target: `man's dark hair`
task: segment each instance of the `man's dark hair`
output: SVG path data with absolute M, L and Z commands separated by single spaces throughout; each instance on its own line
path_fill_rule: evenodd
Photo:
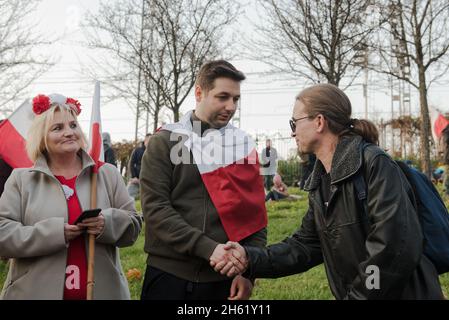
M 151 133 L 147 133 L 145 136 L 145 138 L 153 135 Z
M 230 63 L 224 60 L 217 60 L 205 63 L 200 69 L 195 84 L 200 86 L 202 90 L 207 92 L 214 88 L 214 83 L 215 79 L 225 77 L 239 82 L 245 80 L 245 76 L 242 72 L 238 70 Z

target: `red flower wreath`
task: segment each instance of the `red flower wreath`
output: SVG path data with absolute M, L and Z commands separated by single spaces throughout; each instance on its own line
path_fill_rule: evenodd
M 39 115 L 48 110 L 49 109 L 52 102 L 50 98 L 50 97 L 47 96 L 42 94 L 39 94 L 32 100 L 33 112 L 38 115 Z M 79 115 L 81 111 L 81 105 L 79 101 L 75 99 L 71 98 L 66 98 L 65 104 L 70 105 L 77 115 Z
M 35 97 L 32 102 L 33 108 L 33 112 L 38 115 L 44 112 L 49 109 L 50 105 L 50 99 L 48 96 L 40 94 Z
M 74 106 L 75 110 L 77 115 L 79 115 L 81 111 L 81 105 L 79 101 L 75 99 L 71 98 L 67 98 L 66 103 L 66 104 L 70 104 Z

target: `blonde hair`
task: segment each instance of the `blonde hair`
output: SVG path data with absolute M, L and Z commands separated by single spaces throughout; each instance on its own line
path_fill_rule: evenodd
M 372 143 L 378 144 L 378 139 L 379 135 L 376 127 L 371 121 L 364 119 L 351 119 L 352 108 L 350 100 L 344 92 L 336 86 L 331 84 L 317 84 L 303 90 L 296 98 L 304 104 L 306 113 L 312 118 L 321 113 L 326 119 L 331 132 L 340 136 L 356 134 L 362 136 L 365 141 Z
M 82 144 L 81 148 L 84 149 L 87 147 L 87 140 L 78 122 L 76 112 L 66 104 L 52 103 L 47 111 L 35 116 L 28 133 L 26 144 L 26 149 L 29 159 L 34 162 L 41 156 L 47 156 L 48 152 L 47 135 L 55 116 L 55 113 L 59 111 L 66 117 L 73 116 L 77 124 L 77 130 L 81 139 Z

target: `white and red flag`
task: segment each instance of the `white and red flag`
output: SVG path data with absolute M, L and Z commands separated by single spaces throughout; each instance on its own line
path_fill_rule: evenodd
M 32 167 L 33 165 L 26 152 L 26 142 L 28 131 L 35 116 L 32 107 L 31 101 L 26 100 L 5 120 L 0 123 L 0 155 L 8 165 L 14 168 L 21 168 Z M 92 109 L 91 120 L 89 144 L 89 153 L 97 165 L 96 170 L 101 164 L 104 159 L 101 129 L 100 102 L 100 86 L 98 81 L 95 86 L 95 90 Z
M 164 125 L 161 129 L 171 131 L 171 139 L 178 142 L 179 136 L 184 137 L 181 141 L 183 149 L 180 154 L 172 151 L 171 158 L 172 164 L 184 163 L 190 159 L 190 152 L 192 153 L 195 165 L 197 166 L 203 182 L 217 211 L 225 231 L 230 241 L 239 241 L 267 226 L 267 214 L 265 204 L 265 194 L 263 184 L 259 172 L 259 163 L 254 141 L 243 131 L 228 123 L 225 127 L 216 130 L 212 129 L 201 134 L 200 121 L 191 122 L 192 110 L 180 119 L 177 123 Z M 188 154 L 181 154 L 187 150 Z
M 96 173 L 98 169 L 103 163 L 104 159 L 104 155 L 102 139 L 101 117 L 100 108 L 100 85 L 98 81 L 95 84 L 95 88 L 92 107 L 90 127 L 89 142 L 89 153 L 92 158 L 96 164 L 95 169 Z
M 442 131 L 449 125 L 449 120 L 444 117 L 443 114 L 436 109 L 432 107 L 430 107 L 430 118 L 432 129 L 432 134 L 434 138 L 435 142 L 436 140 L 437 142 L 442 135 Z
M 29 159 L 25 148 L 28 130 L 33 120 L 35 115 L 32 110 L 32 106 L 30 101 L 26 100 L 5 120 L 0 123 L 0 155 L 7 164 L 13 168 L 20 168 L 33 167 L 33 162 Z

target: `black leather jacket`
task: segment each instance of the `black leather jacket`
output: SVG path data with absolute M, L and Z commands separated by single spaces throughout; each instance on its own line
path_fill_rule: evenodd
M 377 146 L 371 145 L 362 150 L 363 139 L 359 136 L 342 137 L 336 149 L 331 166 L 331 189 L 328 207 L 322 202 L 320 190 L 320 178 L 325 171 L 321 162 L 317 160 L 313 171 L 304 188 L 309 192 L 309 209 L 303 219 L 301 227 L 291 236 L 280 243 L 264 248 L 245 247 L 250 263 L 246 276 L 262 278 L 274 278 L 303 272 L 324 262 L 331 291 L 336 299 L 439 299 L 443 297 L 437 273 L 432 263 L 422 254 L 423 240 L 420 224 L 413 205 L 413 195 L 411 188 L 402 172 L 395 162 Z M 359 170 L 363 170 L 368 192 L 366 205 L 369 218 L 369 223 L 360 209 L 361 204 L 357 197 L 352 178 Z M 373 273 L 368 266 L 379 267 L 379 289 L 365 285 L 371 283 Z

